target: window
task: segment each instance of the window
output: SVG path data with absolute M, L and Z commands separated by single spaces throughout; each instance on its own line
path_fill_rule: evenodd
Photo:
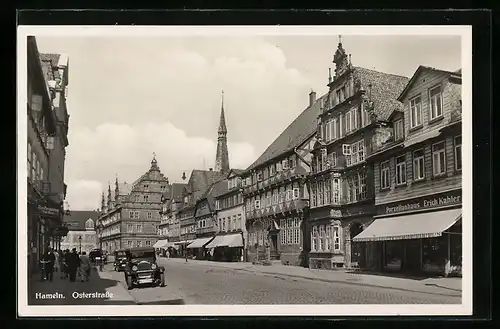
M 323 182 L 318 182 L 317 185 L 317 195 L 318 193 L 317 201 L 317 205 L 322 207 L 324 199 L 323 198 Z
M 139 202 L 140 200 L 140 195 L 135 195 L 135 202 Z
M 311 183 L 311 190 L 310 195 L 311 207 L 315 207 L 316 205 L 316 190 L 317 186 L 316 183 Z
M 147 240 L 149 241 L 146 241 L 146 246 L 150 246 L 151 245 L 151 241 Z
M 127 241 L 127 244 L 130 249 L 132 246 L 132 241 Z
M 136 247 L 140 247 L 141 246 L 141 242 L 140 241 L 136 241 Z
M 135 212 L 131 211 L 130 213 L 129 211 L 129 217 L 130 219 L 134 219 L 135 217 Z
M 293 188 L 293 198 L 294 200 L 299 199 L 300 195 L 300 191 L 299 188 Z
M 264 173 L 261 172 L 257 173 L 257 181 L 259 181 L 259 182 L 263 180 L 263 174 Z
M 437 86 L 429 91 L 430 113 L 430 120 L 432 120 L 440 117 L 444 114 L 442 109 L 443 105 L 443 101 L 441 89 L 441 86 Z
M 324 204 L 326 205 L 330 204 L 331 200 L 331 195 L 330 190 L 331 182 L 329 178 L 323 182 L 324 184 Z
M 358 199 L 361 200 L 363 200 L 367 198 L 366 176 L 366 174 L 365 172 L 361 172 L 358 174 L 359 184 L 359 195 Z
M 340 202 L 340 179 L 338 178 L 334 178 L 332 181 L 332 199 L 331 199 L 333 204 L 339 204 Z
M 144 190 L 147 191 L 149 190 L 149 185 L 144 185 Z
M 422 113 L 421 98 L 422 97 L 418 96 L 410 100 L 410 128 L 414 128 L 421 125 L 422 123 Z
M 340 250 L 341 249 L 340 236 L 340 226 L 336 225 L 334 225 L 333 228 L 333 250 L 336 251 Z
M 189 200 L 188 196 L 185 196 L 184 199 L 184 203 L 187 204 Z
M 380 179 L 381 189 L 386 189 L 390 187 L 390 165 L 389 161 L 384 161 L 386 162 L 382 162 L 380 166 L 380 174 L 381 178 Z
M 446 173 L 446 169 L 445 148 L 445 141 L 432 145 L 432 153 L 433 171 L 433 175 L 436 176 L 442 175 Z
M 311 247 L 312 251 L 317 251 L 318 249 L 318 227 L 316 226 L 314 226 L 311 233 Z
M 281 219 L 280 222 L 280 241 L 281 245 L 285 245 L 286 243 L 286 228 L 285 230 L 286 221 L 283 219 Z
M 462 139 L 461 134 L 460 136 L 456 136 L 454 139 L 455 159 L 455 170 L 458 170 L 456 171 L 462 170 L 462 154 L 461 150 L 462 146 Z
M 325 136 L 324 140 L 327 142 L 329 142 L 331 139 L 331 132 L 330 128 L 331 124 L 331 120 L 330 120 L 326 122 L 325 129 Z
M 330 250 L 331 232 L 332 227 L 330 226 L 326 226 L 325 239 L 325 251 L 329 251 Z
M 402 185 L 406 184 L 406 158 L 404 155 L 396 158 L 396 185 Z
M 128 224 L 127 227 L 127 231 L 128 233 L 132 233 L 133 231 L 133 225 L 132 224 Z
M 145 195 L 147 196 L 144 196 L 143 200 L 144 198 L 144 202 L 148 202 L 149 196 Z
M 136 229 L 138 233 L 142 233 L 142 225 L 138 225 L 137 224 Z
M 404 138 L 404 123 L 402 119 L 395 121 L 393 125 L 394 131 L 394 140 L 397 141 L 398 141 Z
M 255 209 L 260 209 L 260 200 L 255 200 Z
M 289 169 L 289 164 L 288 159 L 286 159 L 282 161 L 282 169 L 285 170 Z
M 351 145 L 347 144 L 344 144 L 342 145 L 343 155 L 351 155 Z
M 287 188 L 286 192 L 286 196 L 285 201 L 290 201 L 292 198 L 291 190 L 288 190 Z
M 320 225 L 319 228 L 319 246 L 318 250 L 321 251 L 325 250 L 325 229 L 324 225 Z
M 364 161 L 365 157 L 364 148 L 364 141 L 363 139 L 350 145 L 349 150 L 349 155 L 346 155 L 346 164 L 347 166 L 354 165 L 363 161 Z
M 331 168 L 335 168 L 337 164 L 336 163 L 336 154 L 337 153 L 333 152 L 328 155 L 328 162 L 327 160 L 328 166 L 326 167 Z
M 345 130 L 346 132 L 350 132 L 356 130 L 358 127 L 358 113 L 356 108 L 350 110 L 345 113 Z
M 241 214 L 238 214 L 238 222 L 237 229 L 243 229 L 242 216 Z
M 278 190 L 274 190 L 273 193 L 273 203 L 274 205 L 278 204 L 279 198 Z
M 148 212 L 147 215 L 147 219 L 152 219 L 152 212 Z
M 425 177 L 424 156 L 424 151 L 425 150 L 421 149 L 413 152 L 413 177 L 414 181 L 418 181 L 424 179 Z

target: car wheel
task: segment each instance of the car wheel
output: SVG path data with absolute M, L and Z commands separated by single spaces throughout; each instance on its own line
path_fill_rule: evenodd
M 162 273 L 160 275 L 160 287 L 164 287 L 165 285 L 165 275 L 166 274 Z
M 126 279 L 128 289 L 131 290 L 133 289 L 133 285 L 131 276 L 127 276 Z

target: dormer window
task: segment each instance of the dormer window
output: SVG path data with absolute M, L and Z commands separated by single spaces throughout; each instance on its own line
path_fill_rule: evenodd
M 394 121 L 393 125 L 394 133 L 394 140 L 397 141 L 398 141 L 404 138 L 404 124 L 403 119 L 399 119 L 399 120 Z

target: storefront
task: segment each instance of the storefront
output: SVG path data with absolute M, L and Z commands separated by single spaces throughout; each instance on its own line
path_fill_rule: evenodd
M 204 248 L 208 243 L 214 239 L 214 237 L 205 237 L 203 238 L 198 238 L 188 245 L 187 246 L 187 250 L 188 248 L 191 252 L 191 256 L 192 255 L 198 259 L 209 259 L 208 254 Z
M 376 207 L 377 215 L 372 223 L 362 232 L 354 237 L 353 241 L 360 243 L 375 243 L 381 252 L 377 255 L 379 264 L 379 270 L 389 272 L 401 272 L 419 274 L 425 273 L 430 274 L 461 275 L 462 261 L 462 226 L 461 189 L 431 196 L 412 199 L 390 204 L 381 205 Z
M 206 251 L 207 250 L 211 260 L 220 261 L 232 262 L 236 262 L 243 261 L 244 257 L 244 243 L 242 233 L 236 233 L 234 234 L 218 235 L 209 243 L 205 247 Z

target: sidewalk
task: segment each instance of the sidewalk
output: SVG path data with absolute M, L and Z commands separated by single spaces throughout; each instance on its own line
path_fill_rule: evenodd
M 420 279 L 402 278 L 371 274 L 358 273 L 354 274 L 343 270 L 324 270 L 274 264 L 270 266 L 258 265 L 253 265 L 252 263 L 236 262 L 229 263 L 189 259 L 186 264 L 185 259 L 174 258 L 168 259 L 160 258 L 162 263 L 181 263 L 187 266 L 193 265 L 215 267 L 232 268 L 230 269 L 239 270 L 268 275 L 275 275 L 299 278 L 332 283 L 339 282 L 343 283 L 386 288 L 408 291 L 450 296 L 461 296 L 462 292 L 462 282 L 461 278 L 428 278 Z
M 28 283 L 28 305 L 93 305 L 134 304 L 132 297 L 125 291 L 128 297 L 124 296 L 123 292 L 116 288 L 116 286 L 124 290 L 118 282 L 109 278 L 102 277 L 96 269 L 92 269 L 91 276 L 89 282 L 80 282 L 78 277 L 76 282 L 69 282 L 69 279 L 61 279 L 59 273 L 54 273 L 54 277 L 52 282 L 40 280 L 40 276 L 36 275 L 31 278 Z

